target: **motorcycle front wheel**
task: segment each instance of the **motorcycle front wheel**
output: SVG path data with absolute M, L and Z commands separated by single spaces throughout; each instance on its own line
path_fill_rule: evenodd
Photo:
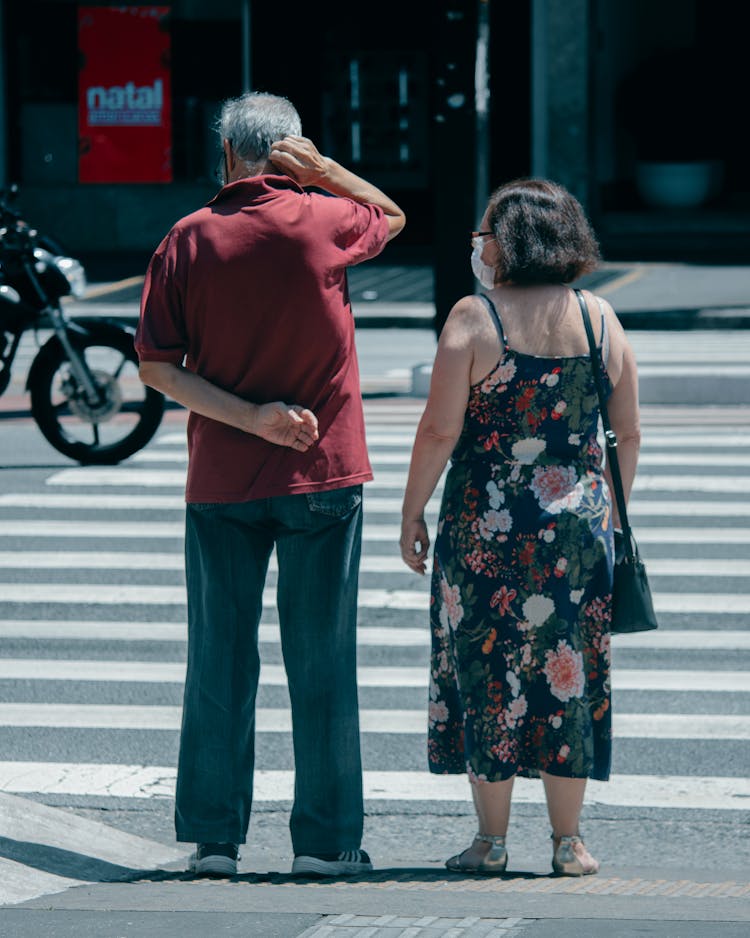
M 159 392 L 143 385 L 138 376 L 138 359 L 130 332 L 115 328 L 93 328 L 90 334 L 76 337 L 75 346 L 79 356 L 85 360 L 100 392 L 100 400 L 92 406 L 76 378 L 67 355 L 60 342 L 53 338 L 38 353 L 29 377 L 32 415 L 43 435 L 56 450 L 84 465 L 115 465 L 142 448 L 150 441 L 161 423 L 164 410 L 164 396 Z

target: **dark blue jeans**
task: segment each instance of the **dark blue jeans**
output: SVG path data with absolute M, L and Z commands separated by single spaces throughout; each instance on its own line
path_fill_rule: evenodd
M 188 606 L 188 657 L 176 794 L 175 822 L 178 841 L 245 843 L 251 810 L 254 763 L 255 705 L 259 677 L 258 628 L 269 558 L 276 544 L 279 569 L 277 595 L 281 641 L 290 694 L 295 764 L 295 793 L 290 825 L 294 854 L 335 852 L 360 847 L 363 824 L 362 782 L 356 673 L 356 625 L 358 579 L 362 530 L 362 486 L 230 504 L 187 505 L 186 521 L 186 563 Z

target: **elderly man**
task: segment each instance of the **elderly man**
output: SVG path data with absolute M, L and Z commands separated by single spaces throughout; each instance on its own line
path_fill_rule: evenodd
M 294 855 L 292 872 L 303 875 L 353 875 L 373 868 L 362 849 L 363 809 L 356 673 L 357 588 L 362 526 L 362 483 L 373 478 L 366 448 L 353 319 L 347 291 L 346 268 L 379 254 L 406 223 L 402 210 L 381 191 L 320 153 L 301 133 L 300 118 L 289 100 L 256 92 L 225 102 L 220 119 L 225 185 L 205 207 L 177 222 L 153 254 L 144 285 L 137 341 L 142 380 L 189 408 L 186 504 L 186 570 L 188 609 L 188 655 L 175 810 L 177 840 L 198 844 L 190 866 L 201 875 L 233 875 L 250 820 L 254 763 L 255 702 L 259 679 L 258 630 L 269 558 L 275 546 L 278 559 L 278 615 L 291 704 L 296 778 L 290 826 Z

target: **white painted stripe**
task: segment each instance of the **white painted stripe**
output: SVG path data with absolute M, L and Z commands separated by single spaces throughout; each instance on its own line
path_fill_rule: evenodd
M 0 507 L 59 509 L 114 510 L 156 510 L 185 512 L 185 502 L 183 496 L 105 493 L 55 493 L 44 492 L 40 493 L 10 493 L 0 495 Z M 682 502 L 673 500 L 639 499 L 635 497 L 628 507 L 630 515 L 641 517 L 750 517 L 750 500 L 691 500 Z M 380 513 L 400 514 L 402 498 L 372 495 L 366 490 L 364 502 L 365 519 Z M 439 498 L 435 497 L 428 503 L 427 514 L 439 512 Z
M 0 703 L 0 727 L 20 727 L 154 731 L 178 731 L 181 725 L 182 708 L 174 706 L 87 705 L 83 704 L 46 704 L 26 703 Z M 613 734 L 619 738 L 696 740 L 701 739 L 750 740 L 750 716 L 687 714 L 616 713 L 613 717 Z M 426 710 L 362 709 L 359 714 L 361 732 L 365 734 L 408 735 L 426 735 L 428 719 Z M 260 733 L 290 733 L 292 729 L 291 711 L 287 708 L 257 708 L 256 713 L 256 731 Z
M 171 538 L 183 540 L 184 536 L 184 522 L 112 522 L 105 518 L 98 521 L 57 520 L 53 521 L 32 519 L 22 520 L 0 521 L 0 537 L 22 537 L 105 538 L 109 541 L 118 538 L 135 538 L 141 540 L 160 538 Z
M 187 632 L 185 623 L 85 620 L 71 620 L 0 620 L 0 638 L 40 640 L 78 640 L 116 642 L 154 641 L 167 642 L 186 642 Z M 662 628 L 657 631 L 614 635 L 613 640 L 616 647 L 659 650 L 713 650 L 750 651 L 750 630 L 687 630 Z M 429 647 L 430 634 L 426 621 L 424 627 L 357 626 L 357 644 L 364 647 Z M 261 643 L 280 644 L 279 625 L 262 623 L 259 627 L 259 639 Z
M 174 798 L 176 771 L 172 766 L 157 766 L 36 762 L 0 762 L 0 789 L 10 792 L 146 798 Z M 615 775 L 607 782 L 588 781 L 586 793 L 586 803 L 616 806 L 716 810 L 746 810 L 750 793 L 750 779 L 723 777 L 633 775 Z M 364 772 L 364 795 L 367 800 L 410 802 L 434 801 L 470 803 L 470 791 L 465 775 L 448 776 L 432 775 L 427 772 Z M 294 772 L 257 769 L 254 776 L 254 802 L 291 801 L 294 788 Z M 544 804 L 544 793 L 540 780 L 517 778 L 514 787 L 514 800 L 518 803 Z
M 31 519 L 17 520 L 0 520 L 0 536 L 22 538 L 28 537 L 73 538 L 106 538 L 109 542 L 119 538 L 144 540 L 151 539 L 177 539 L 182 541 L 184 537 L 184 524 L 180 522 L 113 522 L 104 518 L 100 521 L 48 520 Z M 750 544 L 750 530 L 737 527 L 686 527 L 642 527 L 637 530 L 638 543 L 666 544 L 681 543 L 706 544 Z M 400 525 L 395 524 L 364 524 L 363 541 L 399 543 Z
M 750 455 L 733 453 L 729 454 L 707 452 L 703 453 L 678 453 L 674 452 L 666 453 L 645 452 L 641 451 L 638 461 L 638 466 L 668 466 L 672 467 L 683 466 L 730 467 L 750 467 Z
M 76 621 L 54 620 L 0 620 L 0 638 L 63 640 L 141 641 L 185 642 L 187 638 L 187 628 L 185 623 L 90 620 Z M 357 645 L 368 647 L 428 647 L 430 640 L 426 623 L 424 628 L 407 627 L 365 626 L 359 625 L 357 629 Z M 275 624 L 260 624 L 259 629 L 259 642 L 279 644 L 280 640 L 279 626 Z M 726 648 L 744 647 L 736 644 L 724 644 L 718 647 Z M 736 632 L 740 637 L 746 633 Z
M 120 660 L 17 658 L 0 658 L 0 680 L 57 680 L 148 683 L 184 683 L 185 664 L 181 662 L 164 662 Z M 619 669 L 613 670 L 612 682 L 615 688 L 621 690 L 646 690 L 731 693 L 750 692 L 750 671 L 675 670 L 655 669 Z M 426 688 L 428 684 L 428 668 L 373 666 L 360 666 L 358 670 L 358 682 L 361 687 Z M 261 665 L 260 684 L 266 686 L 286 686 L 286 675 L 282 665 Z
M 659 365 L 638 365 L 639 377 L 662 376 L 676 378 L 685 378 L 691 380 L 705 376 L 714 376 L 722 378 L 729 377 L 750 377 L 750 366 L 744 365 L 718 364 L 703 364 L 693 363 L 686 365 L 660 363 Z
M 185 472 L 172 470 L 146 470 L 142 469 L 82 467 L 63 470 L 52 475 L 46 481 L 47 485 L 106 487 L 110 486 L 125 487 L 142 487 L 185 488 Z M 750 476 L 728 475 L 683 475 L 667 474 L 654 476 L 639 474 L 635 478 L 634 491 L 689 491 L 719 493 L 748 493 L 750 489 Z M 367 483 L 375 488 L 404 490 L 406 482 L 406 473 L 380 471 L 375 474 L 374 482 Z M 435 492 L 441 491 L 442 485 L 438 483 Z
M 701 449 L 742 448 L 750 447 L 750 422 L 743 432 L 728 431 L 720 426 L 704 427 L 701 434 L 696 426 L 696 432 L 686 433 L 679 428 L 648 425 L 646 438 L 642 440 L 642 450 L 669 448 L 697 448 Z M 375 431 L 380 435 L 396 436 L 411 448 L 418 421 L 415 419 L 413 425 L 398 426 L 389 421 L 382 421 L 382 429 Z M 150 452 L 161 444 L 170 447 L 180 445 L 187 451 L 186 435 L 181 434 L 168 434 L 153 442 Z M 373 435 L 373 421 L 367 420 L 368 427 L 367 436 L 370 440 Z M 131 458 L 140 461 L 143 452 Z
M 42 845 L 46 848 L 80 855 L 82 861 L 78 866 L 76 880 L 45 872 L 34 867 L 0 857 L 0 906 L 62 891 L 97 879 L 99 862 L 115 864 L 126 869 L 153 869 L 184 858 L 187 847 L 177 849 L 121 831 L 109 825 L 81 817 L 70 811 L 54 808 L 6 793 L 0 793 L 0 827 L 3 837 L 20 842 Z
M 145 553 L 121 551 L 65 551 L 0 551 L 0 569 L 60 569 L 72 571 L 88 569 L 184 571 L 184 557 L 182 553 Z M 750 577 L 750 560 L 711 557 L 704 559 L 652 559 L 648 561 L 648 572 L 650 577 L 670 576 Z M 365 555 L 361 558 L 360 573 L 388 573 L 412 578 L 416 575 L 404 564 L 400 557 L 383 555 Z M 269 570 L 276 572 L 279 566 L 274 553 L 270 558 Z
M 0 907 L 12 904 L 23 902 L 39 897 L 61 892 L 71 887 L 83 885 L 82 880 L 68 878 L 45 872 L 30 866 L 0 857 Z
M 185 605 L 185 586 L 155 586 L 131 584 L 37 583 L 30 584 L 0 583 L 0 602 L 34 604 L 169 605 Z M 736 593 L 657 593 L 653 594 L 656 612 L 692 614 L 745 614 L 750 612 L 750 594 Z M 422 590 L 359 589 L 358 608 L 366 609 L 427 610 L 429 602 L 429 583 L 426 579 Z M 276 605 L 275 591 L 266 588 L 263 595 L 263 607 L 272 607 Z
M 667 452 L 668 453 L 651 452 L 645 448 L 640 451 L 638 467 L 659 466 L 677 467 L 682 466 L 716 468 L 738 467 L 743 468 L 750 466 L 750 454 L 745 454 Z M 132 463 L 172 463 L 183 464 L 187 463 L 187 452 L 169 452 L 161 450 L 145 450 L 131 458 Z M 411 461 L 409 452 L 377 453 L 370 452 L 370 461 L 376 475 L 381 467 L 400 466 L 407 470 Z

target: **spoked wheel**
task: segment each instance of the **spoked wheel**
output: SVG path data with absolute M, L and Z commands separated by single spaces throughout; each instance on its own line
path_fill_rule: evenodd
M 138 359 L 131 334 L 116 327 L 93 328 L 89 334 L 75 337 L 75 348 L 87 364 L 99 392 L 96 403 L 89 400 L 74 373 L 66 353 L 60 343 L 54 340 L 43 347 L 34 363 L 29 379 L 32 414 L 42 433 L 54 448 L 82 464 L 116 464 L 144 447 L 159 427 L 164 412 L 164 398 L 161 393 L 143 385 L 138 376 Z

